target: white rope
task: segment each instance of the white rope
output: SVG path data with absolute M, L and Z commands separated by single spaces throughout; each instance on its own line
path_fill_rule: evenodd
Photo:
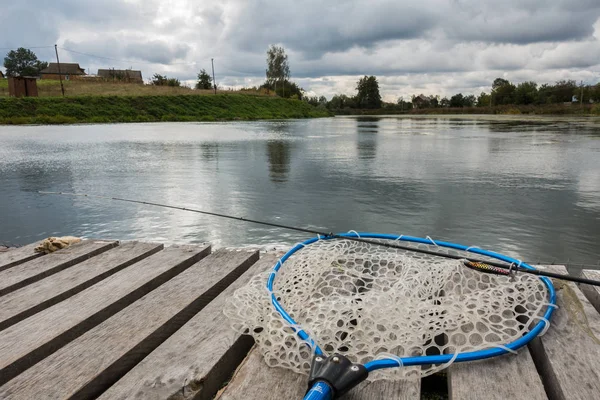
M 517 351 L 506 346 L 505 345 L 497 344 L 498 345 L 494 345 L 494 347 L 502 349 L 510 353 L 514 354 L 518 354 L 518 352 Z
M 426 239 L 429 239 L 436 247 L 440 247 L 439 246 L 430 236 L 426 236 Z
M 396 355 L 391 353 L 387 353 L 383 352 L 384 353 L 380 353 L 376 356 L 375 360 L 390 360 L 394 361 L 398 363 L 398 367 L 403 367 L 403 363 L 400 357 Z
M 361 237 L 357 231 L 353 230 L 350 230 L 346 233 L 353 233 L 357 236 L 355 237 L 361 238 Z

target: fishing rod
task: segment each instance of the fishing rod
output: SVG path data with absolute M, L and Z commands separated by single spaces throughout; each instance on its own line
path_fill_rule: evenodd
M 203 210 L 171 205 L 123 198 L 82 193 L 47 191 L 39 191 L 36 193 L 47 195 L 54 195 L 74 197 L 81 197 L 101 199 L 153 206 L 191 212 L 228 219 L 251 223 L 294 231 L 312 234 L 325 238 L 335 238 L 349 240 L 391 248 L 420 253 L 458 260 L 466 260 L 465 266 L 482 272 L 503 275 L 508 275 L 519 272 L 554 278 L 579 283 L 587 284 L 600 287 L 600 281 L 566 274 L 561 274 L 535 269 L 524 268 L 519 265 L 512 264 L 508 265 L 498 262 L 437 252 L 432 250 L 415 248 L 403 245 L 396 242 L 383 242 L 375 240 L 358 237 L 350 237 L 338 235 L 331 232 L 324 232 L 312 229 L 304 228 L 235 216 Z M 433 245 L 438 245 L 434 240 L 429 238 Z

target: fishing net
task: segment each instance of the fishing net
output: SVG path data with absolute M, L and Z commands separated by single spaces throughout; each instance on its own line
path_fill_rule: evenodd
M 256 276 L 229 299 L 225 312 L 238 332 L 252 335 L 269 366 L 286 368 L 301 373 L 308 373 L 316 345 L 326 354 L 339 353 L 362 365 L 378 358 L 396 359 L 401 366 L 399 358 L 462 353 L 493 348 L 502 348 L 520 338 L 542 319 L 549 302 L 548 290 L 539 278 L 524 273 L 513 276 L 500 276 L 469 269 L 459 260 L 343 239 L 319 240 L 304 246 L 283 262 L 274 280 L 272 294 L 298 325 L 288 323 L 276 308 L 266 284 L 273 270 Z M 383 369 L 369 375 L 369 380 L 420 378 L 445 368 L 452 362 L 453 358 L 448 363 L 421 365 L 416 367 Z M 415 248 L 457 255 L 463 252 L 430 244 L 402 243 Z M 301 339 L 296 332 L 301 328 L 310 338 Z

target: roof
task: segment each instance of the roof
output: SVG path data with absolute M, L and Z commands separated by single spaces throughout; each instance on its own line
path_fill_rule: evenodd
M 419 101 L 423 102 L 430 101 L 430 97 L 425 96 L 422 94 L 421 94 L 417 96 L 412 100 L 415 101 Z
M 3 78 L 4 76 L 3 72 L 1 70 L 0 72 L 0 78 Z
M 80 67 L 78 63 L 60 63 L 60 75 L 86 75 L 85 70 Z M 42 74 L 59 74 L 59 63 L 49 63 L 49 66 L 40 72 Z
M 131 79 L 138 79 L 142 80 L 142 75 L 141 71 L 137 70 L 133 70 L 127 69 L 129 70 L 107 69 L 99 69 L 97 75 L 104 78 L 125 77 Z

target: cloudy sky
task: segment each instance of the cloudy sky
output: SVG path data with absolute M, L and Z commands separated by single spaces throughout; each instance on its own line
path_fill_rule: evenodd
M 384 99 L 389 101 L 419 93 L 449 95 L 459 92 L 477 94 L 489 88 L 494 78 L 503 77 L 515 82 L 534 80 L 541 83 L 565 79 L 596 83 L 600 80 L 600 0 L 420 0 L 320 1 L 284 0 L 72 0 L 25 0 L 6 2 L 0 8 L 0 50 L 3 54 L 11 47 L 38 47 L 58 44 L 62 62 L 76 62 L 93 73 L 99 68 L 140 68 L 146 78 L 157 72 L 184 80 L 193 80 L 200 68 L 210 69 L 210 60 L 214 57 L 217 82 L 221 85 L 235 87 L 259 85 L 264 79 L 266 51 L 269 44 L 281 44 L 287 49 L 293 79 L 310 93 L 330 97 L 336 93 L 353 94 L 358 77 L 366 74 L 378 76 Z M 54 56 L 53 47 L 33 49 L 41 59 L 51 61 Z

